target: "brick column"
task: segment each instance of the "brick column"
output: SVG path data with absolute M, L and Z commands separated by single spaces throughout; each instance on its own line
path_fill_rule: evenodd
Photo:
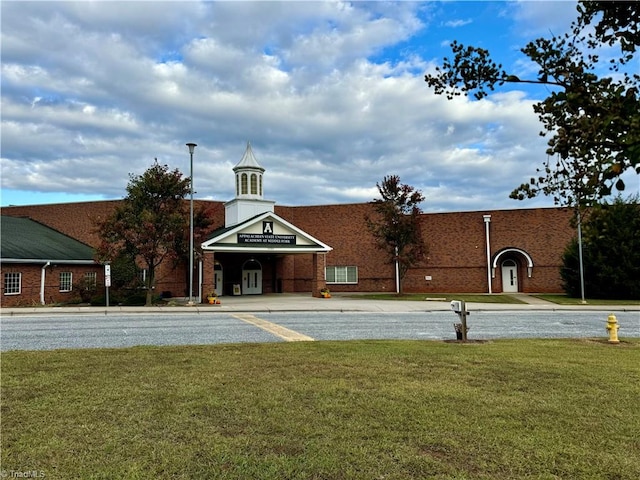
M 203 261 L 202 300 L 203 303 L 207 302 L 207 298 L 208 294 L 214 290 L 214 267 L 215 257 L 214 252 L 209 252 L 205 251 L 203 254 Z
M 313 253 L 313 272 L 312 283 L 312 297 L 320 297 L 320 290 L 326 286 L 324 271 L 324 258 L 319 253 Z
M 294 276 L 295 278 L 294 267 L 295 267 L 294 260 L 295 255 L 289 254 L 281 257 L 276 260 L 276 282 L 280 282 L 282 289 L 280 293 L 289 293 L 295 291 Z

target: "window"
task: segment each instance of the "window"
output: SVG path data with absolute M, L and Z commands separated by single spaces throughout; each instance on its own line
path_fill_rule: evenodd
M 72 272 L 61 272 L 60 275 L 60 289 L 59 287 L 60 292 L 68 292 L 72 290 Z
M 241 194 L 248 194 L 248 180 L 247 175 L 246 173 L 242 173 L 241 178 Z
M 91 289 L 95 289 L 97 284 L 97 273 L 95 272 L 86 272 L 84 276 L 85 284 L 86 288 Z
M 16 295 L 21 293 L 21 273 L 17 272 L 8 272 L 4 274 L 4 295 Z
M 358 274 L 356 266 L 328 266 L 325 270 L 325 277 L 327 283 L 346 284 L 353 284 L 358 283 Z
M 257 182 L 257 176 L 256 174 L 252 174 L 251 177 L 251 194 L 255 195 L 256 194 L 258 193 Z

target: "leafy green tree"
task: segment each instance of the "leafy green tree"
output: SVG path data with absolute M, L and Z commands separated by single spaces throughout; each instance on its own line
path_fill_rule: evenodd
M 136 262 L 135 254 L 124 252 L 120 252 L 116 257 L 111 259 L 110 263 L 111 267 L 111 287 L 115 294 L 124 297 L 123 292 L 133 289 L 137 289 L 145 286 L 142 281 Z
M 98 227 L 102 241 L 98 248 L 98 256 L 103 259 L 113 259 L 123 255 L 137 258 L 147 270 L 146 283 L 146 305 L 151 305 L 156 278 L 156 269 L 166 259 L 177 257 L 176 245 L 189 229 L 189 216 L 183 200 L 190 190 L 189 178 L 184 179 L 178 170 L 169 171 L 168 166 L 158 164 L 157 159 L 154 164 L 140 176 L 131 175 L 127 190 L 128 194 L 116 208 L 111 216 L 99 223 Z
M 136 261 L 136 257 L 135 253 L 121 252 L 118 256 L 110 260 L 111 270 L 111 285 L 109 297 L 111 302 L 115 304 L 122 303 L 128 305 L 135 304 L 139 304 L 140 294 L 146 285 L 143 281 Z M 101 295 L 98 299 L 103 306 L 106 300 L 106 296 Z M 145 293 L 145 302 L 146 300 L 146 291 Z
M 616 299 L 640 299 L 640 226 L 640 204 L 637 195 L 625 202 L 619 195 L 611 204 L 605 203 L 595 206 L 583 223 L 583 251 L 585 267 L 585 289 L 590 297 Z M 570 295 L 576 297 L 580 295 L 579 261 L 577 239 L 574 239 L 564 251 L 561 273 L 565 290 Z
M 376 184 L 381 197 L 372 201 L 376 216 L 366 216 L 365 220 L 368 229 L 373 236 L 378 248 L 385 252 L 388 263 L 398 265 L 399 294 L 403 292 L 402 282 L 409 268 L 424 259 L 427 249 L 423 240 L 419 220 L 421 212 L 419 205 L 424 199 L 422 193 L 410 186 L 401 183 L 399 176 L 385 176 L 382 182 Z
M 539 194 L 553 195 L 555 202 L 573 205 L 592 199 L 598 200 L 610 194 L 614 185 L 619 190 L 626 188 L 620 175 L 631 168 L 640 174 L 640 77 L 637 73 L 636 51 L 640 43 L 640 2 L 581 1 L 577 6 L 578 16 L 569 33 L 549 38 L 537 38 L 520 50 L 538 66 L 537 77 L 529 79 L 521 79 L 491 59 L 489 51 L 455 42 L 451 44 L 453 59 L 446 58 L 436 72 L 425 76 L 426 83 L 438 94 L 444 94 L 450 99 L 457 95 L 473 93 L 476 99 L 484 98 L 497 87 L 510 83 L 540 84 L 552 87 L 550 95 L 533 107 L 544 127 L 541 136 L 551 134 L 546 153 L 550 158 L 530 181 L 515 189 L 510 196 L 517 199 L 532 198 Z M 617 58 L 605 59 L 600 55 L 603 46 L 619 49 Z M 607 65 L 612 73 L 599 78 L 598 73 Z M 631 65 L 632 74 L 626 71 Z

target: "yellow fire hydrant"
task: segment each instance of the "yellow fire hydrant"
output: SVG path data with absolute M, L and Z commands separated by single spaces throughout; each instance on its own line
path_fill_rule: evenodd
M 607 324 L 606 328 L 609 333 L 609 343 L 619 343 L 618 334 L 617 334 L 619 327 L 617 320 L 615 315 L 611 314 L 608 317 Z

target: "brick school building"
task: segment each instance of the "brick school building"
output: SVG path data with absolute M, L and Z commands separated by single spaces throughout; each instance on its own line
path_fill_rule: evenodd
M 364 218 L 373 212 L 371 203 L 306 206 L 280 206 L 264 198 L 263 179 L 264 171 L 248 144 L 244 155 L 235 168 L 235 197 L 227 202 L 195 200 L 196 207 L 206 207 L 214 227 L 197 249 L 192 275 L 193 295 L 203 302 L 211 291 L 219 295 L 258 295 L 267 293 L 304 292 L 317 296 L 325 286 L 334 292 L 396 292 L 397 285 L 396 266 L 385 262 L 385 254 L 376 248 Z M 425 213 L 420 216 L 421 232 L 428 251 L 425 261 L 409 269 L 403 280 L 403 292 L 433 294 L 458 292 L 463 293 L 562 293 L 560 273 L 563 251 L 575 233 L 570 224 L 573 212 L 565 207 L 505 210 L 480 210 L 471 212 Z M 29 219 L 83 244 L 95 247 L 99 242 L 94 222 L 109 215 L 120 201 L 91 202 L 3 207 L 2 215 Z M 37 268 L 41 274 L 58 266 L 41 257 L 41 264 L 21 263 L 15 258 L 9 264 L 2 254 L 3 305 L 41 303 L 42 275 L 24 275 L 21 282 L 39 285 L 22 285 L 19 294 L 15 284 L 20 268 Z M 175 297 L 189 296 L 188 262 L 176 266 L 162 265 L 157 274 L 156 292 L 169 292 Z M 51 293 L 59 287 L 56 275 L 44 275 Z M 90 269 L 97 272 L 97 283 L 104 285 L 104 268 Z M 55 294 L 44 299 L 56 301 Z

